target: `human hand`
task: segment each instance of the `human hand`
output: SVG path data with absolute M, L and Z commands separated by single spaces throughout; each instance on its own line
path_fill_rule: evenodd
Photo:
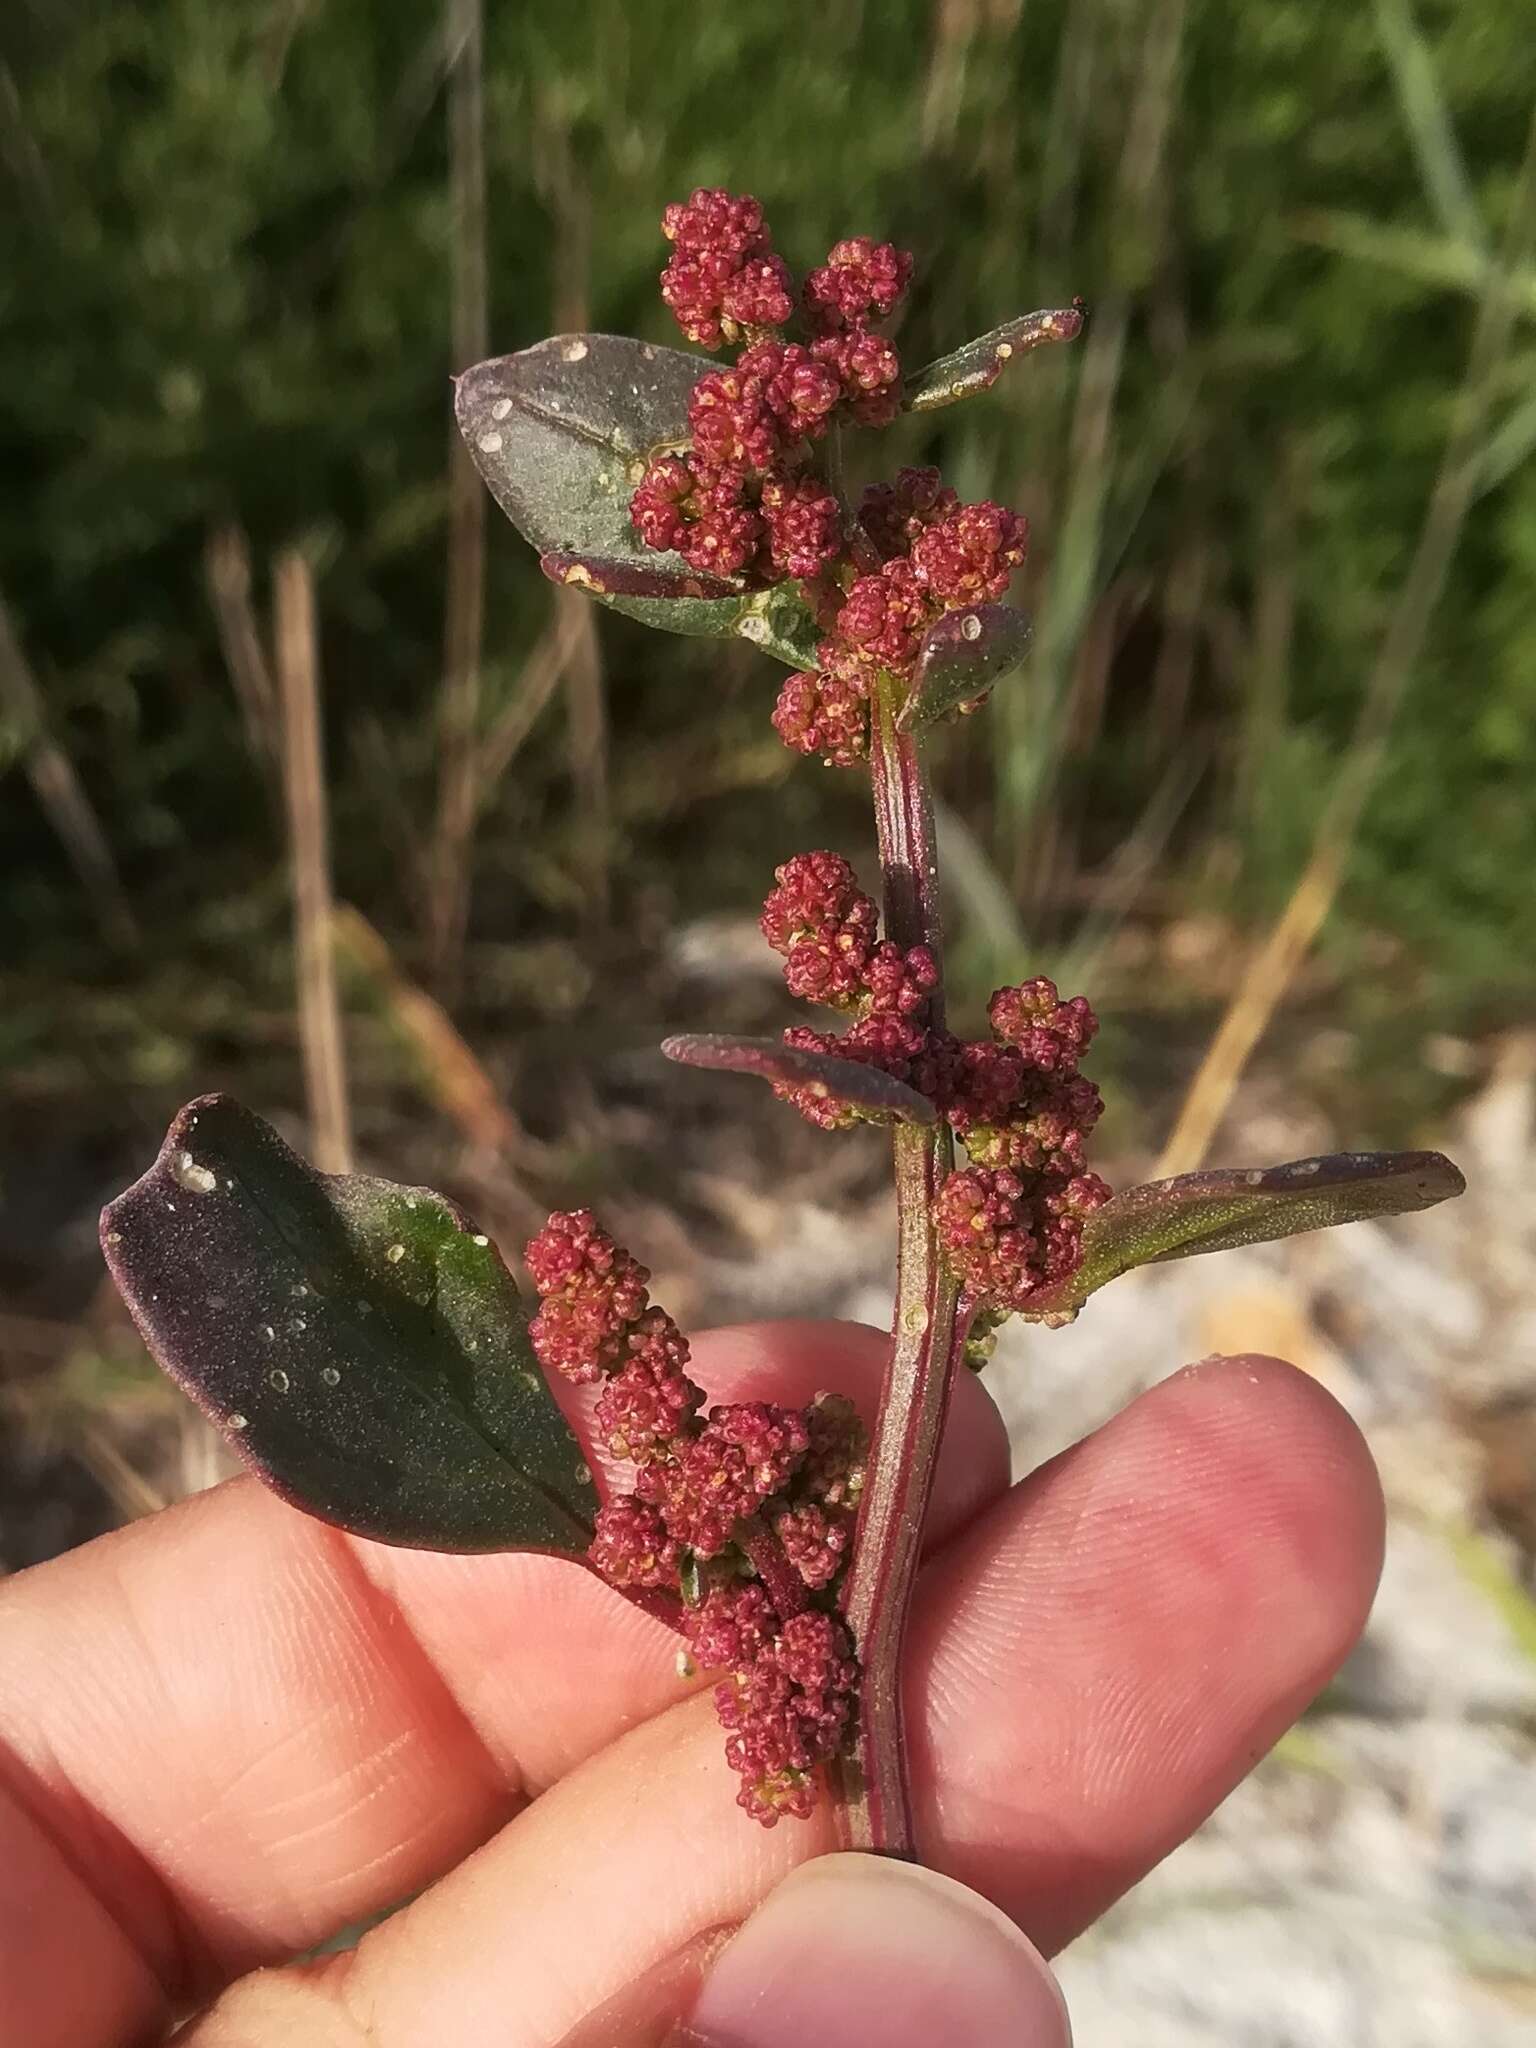
M 642 2048 L 672 2040 L 744 2048 L 819 2041 L 1057 2046 L 1068 2038 L 1048 1973 L 1015 1924 L 1048 1954 L 1073 1936 L 1200 1822 L 1326 1682 L 1361 1630 L 1379 1570 L 1383 1508 L 1369 1455 L 1349 1419 L 1317 1384 L 1272 1359 L 1209 1360 L 1164 1382 L 1091 1437 L 1011 1489 L 1004 1429 L 980 1382 L 962 1375 L 943 1453 L 907 1655 L 909 1743 L 922 1851 L 943 1879 L 843 1856 L 783 1881 L 835 1845 L 831 1807 L 765 1833 L 735 1808 L 708 1695 L 675 1674 L 675 1639 L 574 1564 L 528 1555 L 461 1557 L 392 1550 L 326 1529 L 242 1478 L 14 1579 L 0 1591 L 0 2023 L 5 2048 L 122 2048 L 159 2039 L 177 2013 L 212 1999 L 187 2048 L 442 2048 Z M 872 1406 L 887 1340 L 856 1326 L 788 1323 L 717 1332 L 696 1344 L 695 1370 L 714 1398 L 804 1400 L 832 1386 Z M 270 1968 L 431 1885 L 346 1956 Z

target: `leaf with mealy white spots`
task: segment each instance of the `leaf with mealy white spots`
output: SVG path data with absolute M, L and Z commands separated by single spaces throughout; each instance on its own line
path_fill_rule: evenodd
M 945 406 L 989 388 L 1013 360 L 1045 344 L 1076 339 L 1085 321 L 1080 303 L 1070 307 L 1042 310 L 1011 320 L 916 371 L 904 384 L 903 409 L 922 412 Z
M 702 356 L 625 337 L 589 333 L 552 337 L 515 354 L 475 364 L 456 380 L 454 411 L 469 453 L 499 506 L 545 561 L 566 566 L 556 579 L 575 583 L 599 601 L 653 626 L 682 634 L 740 637 L 796 669 L 814 667 L 819 630 L 795 582 L 760 591 L 735 590 L 695 574 L 677 553 L 645 548 L 630 523 L 630 500 L 653 454 L 687 446 L 688 400 L 697 381 L 717 366 Z M 585 575 L 571 576 L 568 566 L 584 564 Z
M 1146 1264 L 1276 1240 L 1318 1228 L 1425 1209 L 1464 1192 L 1465 1182 L 1457 1166 L 1437 1152 L 1353 1153 L 1312 1158 L 1262 1169 L 1214 1169 L 1142 1185 L 1119 1193 L 1085 1219 L 1082 1264 L 1060 1288 L 1031 1302 L 1032 1315 L 1070 1315 L 1088 1296 L 1122 1274 Z
M 151 1353 L 207 1414 L 253 1471 L 290 1503 L 351 1532 L 410 1547 L 472 1551 L 529 1548 L 581 1555 L 597 1504 L 590 1471 L 532 1352 L 519 1292 L 494 1246 L 457 1207 L 433 1192 L 365 1177 L 321 1175 L 293 1152 L 261 1117 L 217 1094 L 195 1101 L 177 1115 L 154 1166 L 102 1213 L 102 1243 L 110 1270 Z

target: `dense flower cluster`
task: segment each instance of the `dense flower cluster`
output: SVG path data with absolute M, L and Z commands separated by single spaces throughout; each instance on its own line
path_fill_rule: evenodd
M 526 1264 L 542 1300 L 530 1330 L 540 1362 L 579 1384 L 602 1383 L 593 1412 L 595 1432 L 610 1454 L 634 1465 L 633 1491 L 610 1497 L 598 1513 L 588 1560 L 611 1584 L 633 1595 L 668 1595 L 692 1657 L 702 1668 L 728 1671 L 716 1695 L 744 1810 L 766 1824 L 811 1810 L 815 1766 L 836 1754 L 851 1718 L 857 1675 L 848 1634 L 833 1612 L 863 1478 L 866 1436 L 850 1403 L 823 1395 L 802 1412 L 760 1400 L 704 1408 L 704 1394 L 688 1375 L 689 1347 L 671 1317 L 648 1298 L 649 1274 L 583 1210 L 553 1215 L 525 1251 Z M 823 920 L 841 905 L 858 926 L 857 890 L 834 865 L 804 866 L 783 891 L 776 927 L 791 944 L 807 916 Z
M 802 297 L 808 342 L 785 341 L 779 332 L 795 311 L 792 284 L 755 200 L 701 187 L 687 203 L 668 207 L 662 225 L 674 248 L 662 276 L 662 295 L 689 339 L 709 347 L 745 343 L 736 364 L 701 376 L 690 398 L 688 452 L 661 455 L 650 464 L 631 501 L 631 522 L 647 547 L 678 552 L 695 569 L 764 587 L 789 579 L 813 580 L 842 558 L 847 545 L 838 498 L 810 466 L 811 449 L 838 415 L 866 425 L 886 425 L 900 409 L 901 365 L 895 347 L 870 324 L 893 313 L 911 273 L 910 255 L 862 237 L 840 242 L 806 281 Z
M 905 680 L 915 671 L 925 634 L 947 609 L 1000 599 L 1028 544 L 1025 521 L 997 504 L 962 505 L 932 469 L 903 469 L 895 482 L 866 490 L 856 521 L 847 527 L 837 495 L 813 466 L 815 446 L 837 419 L 880 428 L 900 412 L 902 371 L 898 351 L 876 327 L 895 311 L 911 279 L 911 255 L 862 235 L 841 240 L 806 277 L 798 298 L 806 341 L 785 340 L 782 330 L 796 309 L 788 272 L 776 254 L 758 201 L 703 187 L 663 216 L 672 252 L 662 276 L 662 295 L 691 341 L 742 344 L 736 363 L 701 375 L 689 399 L 687 450 L 660 454 L 650 463 L 631 500 L 631 523 L 647 548 L 678 553 L 691 569 L 755 588 L 801 581 L 824 633 L 815 668 L 788 677 L 772 718 L 786 746 L 843 767 L 868 756 L 871 690 L 883 672 Z
M 793 1027 L 783 1035 L 791 1048 L 875 1066 L 929 1098 L 964 1145 L 972 1164 L 947 1180 L 936 1206 L 940 1241 L 971 1302 L 985 1309 L 1029 1313 L 1033 1300 L 1071 1274 L 1081 1259 L 1083 1221 L 1111 1192 L 1085 1165 L 1085 1142 L 1102 1110 L 1100 1091 L 1077 1071 L 1098 1025 L 1086 998 L 1064 999 L 1044 977 L 995 992 L 989 1005 L 992 1040 L 967 1043 L 932 1025 L 926 1009 L 938 981 L 937 962 L 925 945 L 904 949 L 878 936 L 878 911 L 841 855 L 822 851 L 796 856 L 779 867 L 760 922 L 765 938 L 785 959 L 785 982 L 794 995 L 843 1010 L 852 1020 L 840 1034 Z M 820 1084 L 776 1081 L 775 1092 L 822 1128 L 844 1128 L 867 1115 Z
M 793 309 L 789 272 L 774 250 L 757 200 L 700 188 L 686 204 L 670 204 L 663 215 L 663 232 L 674 248 L 661 280 L 662 296 L 690 341 L 712 348 L 736 339 L 743 330 L 783 325 Z
M 772 719 L 783 741 L 796 750 L 844 767 L 868 755 L 870 692 L 882 671 L 903 682 L 913 677 L 927 633 L 946 611 L 1001 599 L 1027 550 L 1028 528 L 1023 518 L 992 502 L 962 505 L 933 469 L 904 468 L 894 483 L 871 486 L 864 494 L 858 515 L 860 529 L 879 566 L 858 575 L 846 566 L 830 633 L 817 648 L 818 669 L 790 676 L 783 687 Z
M 730 1734 L 726 1747 L 727 1758 L 751 1792 L 749 1811 L 769 1825 L 785 1813 L 803 1819 L 811 1810 L 814 1794 L 811 1773 L 818 1762 L 836 1754 L 846 1737 L 857 1674 L 845 1625 L 831 1613 L 810 1608 L 786 1621 L 776 1641 L 766 1646 L 749 1667 L 735 1672 L 715 1689 L 716 1710 Z

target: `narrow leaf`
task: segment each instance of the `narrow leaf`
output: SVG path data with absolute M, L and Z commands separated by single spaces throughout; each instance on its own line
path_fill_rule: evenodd
M 1039 1313 L 1072 1309 L 1111 1280 L 1141 1265 L 1280 1239 L 1314 1229 L 1428 1208 L 1464 1192 L 1464 1178 L 1451 1161 L 1435 1151 L 1393 1154 L 1344 1154 L 1313 1158 L 1262 1169 L 1218 1169 L 1181 1176 L 1126 1190 L 1092 1213 L 1084 1225 L 1084 1260 L 1057 1297 L 1038 1302 Z
M 623 337 L 588 334 L 552 337 L 522 352 L 477 364 L 456 380 L 455 414 L 475 464 L 499 505 L 540 555 L 564 556 L 701 582 L 677 554 L 646 549 L 632 528 L 628 506 L 649 458 L 659 449 L 687 444 L 687 401 L 697 379 L 714 366 L 704 357 Z M 613 566 L 589 588 L 600 601 L 649 624 L 682 634 L 743 637 L 794 668 L 812 667 L 819 630 L 793 583 L 760 593 L 655 594 L 622 590 Z
M 1085 315 L 1079 303 L 1066 308 L 1041 310 L 1003 324 L 922 368 L 905 383 L 904 410 L 920 412 L 943 407 L 991 387 L 1011 360 L 1049 342 L 1071 341 L 1081 330 Z
M 543 1549 L 580 1555 L 597 1505 L 590 1472 L 531 1351 L 518 1292 L 496 1249 L 455 1206 L 433 1192 L 369 1178 L 318 1174 L 261 1119 L 225 1096 L 200 1098 L 177 1115 L 154 1167 L 103 1212 L 101 1237 L 109 1268 L 150 1350 L 264 1482 L 296 1506 L 352 1532 L 396 1544 L 447 1550 Z
M 1003 604 L 986 604 L 946 613 L 930 630 L 924 639 L 911 691 L 896 721 L 902 731 L 916 730 L 977 699 L 1023 664 L 1033 632 L 1027 615 Z
M 869 1065 L 806 1049 L 790 1047 L 777 1040 L 705 1034 L 669 1036 L 660 1049 L 667 1058 L 689 1066 L 742 1073 L 812 1091 L 815 1095 L 872 1113 L 916 1124 L 931 1125 L 937 1121 L 933 1103 L 904 1083 Z

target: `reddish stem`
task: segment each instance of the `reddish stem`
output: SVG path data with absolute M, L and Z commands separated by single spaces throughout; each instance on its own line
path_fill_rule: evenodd
M 777 1536 L 754 1516 L 743 1528 L 743 1545 L 781 1621 L 788 1620 L 809 1606 L 809 1593 L 804 1581 L 786 1554 Z
M 861 1664 L 859 1711 L 853 1751 L 839 1767 L 843 1833 L 848 1845 L 912 1859 L 916 1853 L 902 1719 L 901 1653 L 925 1519 L 953 1380 L 963 1349 L 966 1323 L 956 1321 L 956 1288 L 939 1257 L 932 1220 L 934 1199 L 953 1162 L 949 1134 L 942 1125 L 935 1129 L 897 1126 L 894 1143 L 899 1242 L 891 1354 L 884 1379 L 844 1602 Z M 937 864 L 930 803 L 915 742 L 895 729 L 897 686 L 892 679 L 876 696 L 872 771 L 887 935 L 903 947 L 924 943 L 941 959 Z M 942 983 L 931 1000 L 930 1022 L 942 1023 Z

